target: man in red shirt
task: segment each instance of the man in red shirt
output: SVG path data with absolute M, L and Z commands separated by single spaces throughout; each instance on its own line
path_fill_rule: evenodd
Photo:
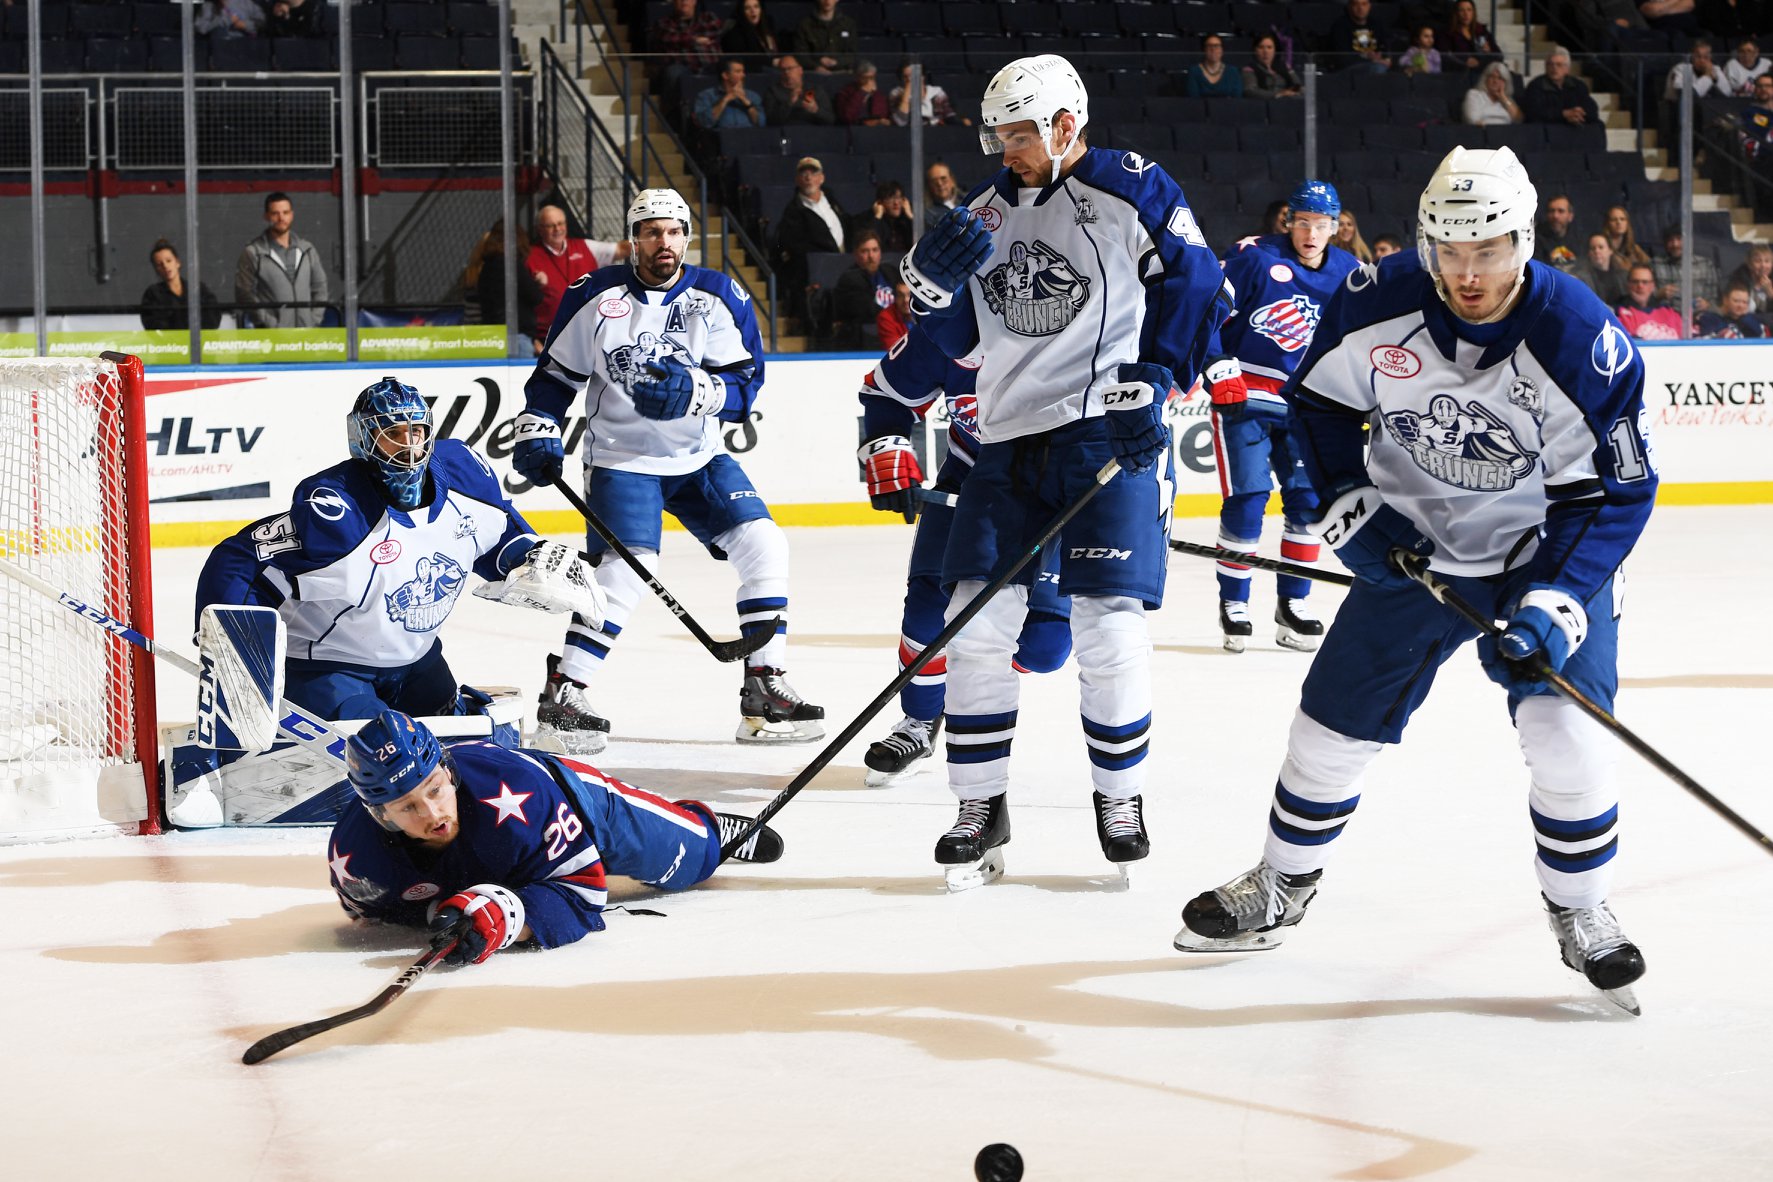
M 568 237 L 566 213 L 558 206 L 546 205 L 539 210 L 536 226 L 537 241 L 528 254 L 525 264 L 542 288 L 542 297 L 537 307 L 535 332 L 539 346 L 546 341 L 556 312 L 567 287 L 602 266 L 627 259 L 631 248 L 628 241 L 606 242 Z

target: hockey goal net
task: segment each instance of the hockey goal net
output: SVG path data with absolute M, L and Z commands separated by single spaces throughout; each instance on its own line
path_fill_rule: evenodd
M 136 357 L 107 353 L 100 357 L 0 359 L 0 556 L 73 598 L 150 637 L 152 633 L 142 363 Z M 48 596 L 0 572 L 0 843 L 119 828 L 158 832 L 153 787 L 156 752 L 152 657 Z

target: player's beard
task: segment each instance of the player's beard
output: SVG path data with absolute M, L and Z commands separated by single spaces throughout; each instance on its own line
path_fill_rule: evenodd
M 660 288 L 667 287 L 675 280 L 683 265 L 681 255 L 675 255 L 671 258 L 668 269 L 660 270 L 659 260 L 662 251 L 648 259 L 641 260 L 636 267 L 636 272 L 645 285 Z

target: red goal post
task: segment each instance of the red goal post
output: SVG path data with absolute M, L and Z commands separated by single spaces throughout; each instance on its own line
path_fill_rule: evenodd
M 0 359 L 0 556 L 144 634 L 153 636 L 143 365 L 135 356 L 107 353 L 94 357 Z M 39 592 L 0 575 L 0 843 L 127 828 L 159 833 L 156 775 L 157 738 L 153 660 L 148 653 L 95 626 Z

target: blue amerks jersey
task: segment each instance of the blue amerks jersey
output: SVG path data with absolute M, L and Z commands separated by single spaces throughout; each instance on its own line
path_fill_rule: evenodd
M 1528 567 L 1530 582 L 1551 584 L 1587 603 L 1622 563 L 1649 517 L 1658 481 L 1647 428 L 1643 361 L 1617 319 L 1583 283 L 1544 264 L 1529 262 L 1524 293 L 1514 311 L 1495 325 L 1469 325 L 1449 311 L 1412 251 L 1351 271 L 1287 391 L 1300 430 L 1302 458 L 1320 497 L 1342 482 L 1369 483 L 1436 544 L 1430 567 L 1448 574 L 1482 576 Z
M 1207 363 L 1226 356 L 1238 360 L 1251 401 L 1285 405 L 1279 391 L 1303 359 L 1331 298 L 1358 262 L 1348 251 L 1328 246 L 1317 270 L 1302 266 L 1288 234 L 1243 238 L 1227 251 L 1223 261 L 1224 273 L 1235 294 L 1236 311 L 1218 328 L 1218 338 L 1208 346 Z M 1177 375 L 1184 387 L 1193 375 Z
M 361 460 L 346 460 L 298 484 L 290 511 L 255 522 L 215 547 L 200 576 L 196 596 L 198 612 L 209 603 L 276 606 L 287 625 L 289 657 L 388 669 L 409 665 L 430 651 L 472 572 L 488 580 L 499 580 L 522 561 L 537 540 L 482 459 L 460 441 L 441 439 L 435 442 L 426 477 L 427 502 L 410 512 L 389 505 L 375 471 Z
M 865 378 L 858 396 L 864 409 L 864 433 L 869 440 L 892 435 L 910 436 L 937 396 L 946 398 L 949 425 L 947 454 L 970 468 L 978 452 L 976 380 L 980 359 L 977 355 L 956 361 L 946 356 L 922 330 L 921 324 L 914 324 Z

